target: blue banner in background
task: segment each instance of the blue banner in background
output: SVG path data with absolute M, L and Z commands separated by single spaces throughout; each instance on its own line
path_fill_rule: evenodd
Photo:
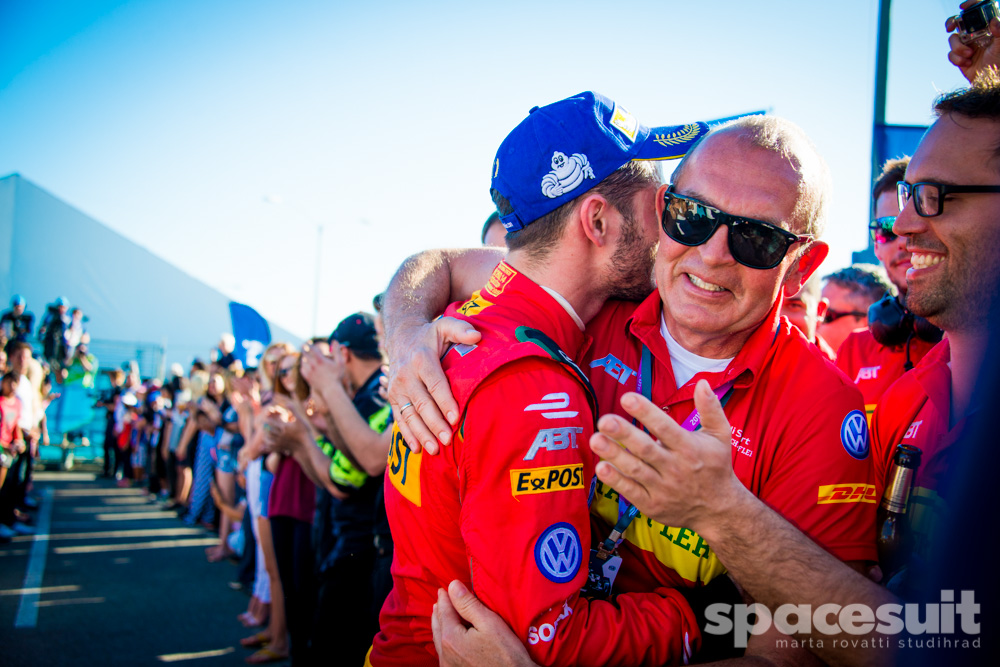
M 877 125 L 873 129 L 873 140 L 875 148 L 876 164 L 879 170 L 887 160 L 912 155 L 926 130 L 927 126 L 901 125 Z
M 266 320 L 252 308 L 246 305 L 235 302 L 230 302 L 229 306 L 232 322 L 233 334 L 236 340 L 234 354 L 241 362 L 244 368 L 256 368 L 259 363 L 260 357 L 267 346 L 271 341 L 271 334 Z

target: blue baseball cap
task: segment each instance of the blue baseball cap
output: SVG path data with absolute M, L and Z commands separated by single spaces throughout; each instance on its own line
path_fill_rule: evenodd
M 26 301 L 23 296 L 19 294 L 15 294 L 11 300 L 11 307 L 26 306 Z
M 492 171 L 492 187 L 510 202 L 513 211 L 500 217 L 507 232 L 519 230 L 557 208 L 583 194 L 631 160 L 660 160 L 681 158 L 708 130 L 708 125 L 702 122 L 674 126 L 649 128 L 641 124 L 624 108 L 605 96 L 588 91 L 546 106 L 531 109 L 528 116 L 505 138 L 497 152 Z

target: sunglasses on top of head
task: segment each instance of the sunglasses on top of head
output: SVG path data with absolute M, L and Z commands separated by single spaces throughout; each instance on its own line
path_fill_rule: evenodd
M 691 247 L 703 244 L 712 237 L 720 225 L 728 226 L 728 248 L 734 260 L 747 267 L 757 269 L 772 269 L 782 261 L 790 247 L 796 243 L 812 240 L 812 235 L 797 235 L 771 223 L 729 214 L 691 197 L 680 195 L 669 189 L 664 194 L 665 205 L 661 222 L 664 233 L 675 242 Z

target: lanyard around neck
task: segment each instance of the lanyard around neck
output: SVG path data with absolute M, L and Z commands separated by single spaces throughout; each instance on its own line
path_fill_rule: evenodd
M 598 550 L 598 556 L 605 559 L 613 553 L 622 540 L 622 536 L 629 525 L 638 513 L 638 509 L 619 493 L 619 505 L 618 520 L 608 537 L 603 541 Z M 651 395 L 652 385 L 652 361 L 651 354 L 647 346 L 643 343 L 639 377 L 637 379 L 637 389 L 648 400 L 652 401 Z M 724 409 L 734 390 L 734 380 L 730 380 L 713 390 Z M 698 410 L 694 409 L 688 417 L 680 423 L 683 429 L 694 432 L 700 429 L 702 424 Z M 633 424 L 639 426 L 648 434 L 648 430 L 633 418 Z

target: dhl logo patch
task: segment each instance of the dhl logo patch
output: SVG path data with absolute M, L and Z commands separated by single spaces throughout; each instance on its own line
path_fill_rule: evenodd
M 512 470 L 510 472 L 512 496 L 546 493 L 575 489 L 584 489 L 582 463 L 573 465 L 557 466 Z
M 494 270 L 485 288 L 486 293 L 495 297 L 501 295 L 507 285 L 518 274 L 515 270 L 504 262 L 500 262 Z
M 870 484 L 835 484 L 819 486 L 817 504 L 856 503 L 868 503 L 873 504 L 877 502 L 875 486 Z

